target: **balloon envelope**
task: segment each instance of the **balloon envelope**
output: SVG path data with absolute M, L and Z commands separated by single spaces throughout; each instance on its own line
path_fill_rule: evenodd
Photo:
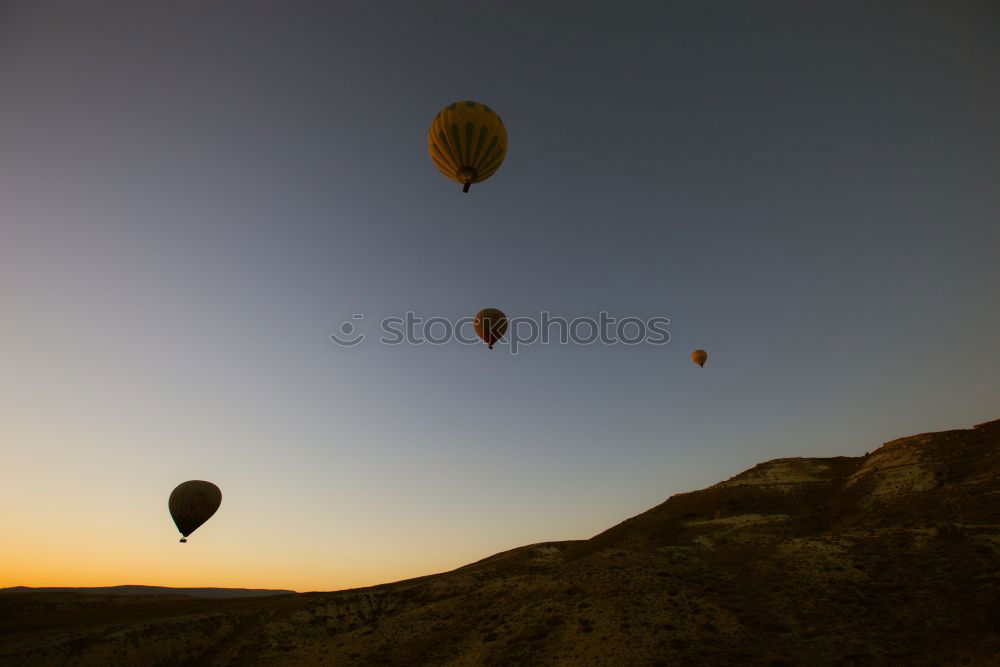
M 209 519 L 218 509 L 221 504 L 222 496 L 221 491 L 214 483 L 198 480 L 191 480 L 178 485 L 170 494 L 168 505 L 170 513 L 180 533 L 186 538 Z
M 508 327 L 508 321 L 506 315 L 498 309 L 494 308 L 485 308 L 477 313 L 473 322 L 475 330 L 478 336 L 492 349 L 494 344 L 502 338 Z
M 482 182 L 494 174 L 500 166 L 506 154 L 507 146 L 507 133 L 502 121 L 497 113 L 484 104 L 470 100 L 455 102 L 442 109 L 435 117 L 430 128 L 428 138 L 428 148 L 432 161 L 445 176 L 464 185 L 464 192 L 468 192 L 470 184 Z
M 706 351 L 701 349 L 697 349 L 692 352 L 691 357 L 692 361 L 702 367 L 703 367 L 706 361 L 708 356 Z

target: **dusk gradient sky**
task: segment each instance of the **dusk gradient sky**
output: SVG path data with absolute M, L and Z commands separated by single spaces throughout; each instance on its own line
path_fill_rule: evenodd
M 587 538 L 678 493 L 714 484 L 766 459 L 790 456 L 858 455 L 900 435 L 957 428 L 1000 417 L 1000 10 L 997 2 L 361 2 L 32 2 L 0 5 L 0 586 L 154 585 L 276 587 L 326 591 L 439 572 L 533 541 Z M 378 319 L 406 314 L 458 318 L 497 305 L 511 316 L 669 316 L 671 340 L 666 346 L 532 345 L 514 356 L 505 345 L 378 345 Z M 511 142 L 500 172 L 467 195 L 438 172 L 427 155 L 426 130 L 440 107 L 458 99 L 479 99 L 502 114 Z M 165 505 L 172 487 L 186 479 L 211 479 L 224 491 L 218 514 L 181 546 Z M 339 348 L 328 337 L 359 312 L 366 343 Z M 695 346 L 711 355 L 703 370 L 688 360 Z

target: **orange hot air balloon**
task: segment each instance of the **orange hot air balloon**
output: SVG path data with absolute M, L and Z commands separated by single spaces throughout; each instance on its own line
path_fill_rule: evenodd
M 169 511 L 179 531 L 183 536 L 180 542 L 187 542 L 187 537 L 214 515 L 221 504 L 222 496 L 221 491 L 214 483 L 198 480 L 190 480 L 177 486 L 170 495 L 168 502 Z
M 493 349 L 494 344 L 502 338 L 508 327 L 508 321 L 506 315 L 498 309 L 494 308 L 486 308 L 476 313 L 473 323 L 477 335 L 488 345 L 489 349 Z
M 498 114 L 485 104 L 469 100 L 452 103 L 440 111 L 433 120 L 428 135 L 428 148 L 432 161 L 445 176 L 463 185 L 463 192 L 468 192 L 472 184 L 483 182 L 497 171 L 505 157 L 507 149 L 507 133 L 504 125 Z
M 702 367 L 703 367 L 706 361 L 708 356 L 706 351 L 702 349 L 696 349 L 691 353 L 691 357 L 692 361 Z

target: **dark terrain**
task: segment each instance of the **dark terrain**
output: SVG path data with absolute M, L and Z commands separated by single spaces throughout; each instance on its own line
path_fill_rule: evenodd
M 865 457 L 772 460 L 705 490 L 673 496 L 662 504 L 588 540 L 537 544 L 511 550 L 447 573 L 357 590 L 234 599 L 198 599 L 182 596 L 115 596 L 72 593 L 11 593 L 0 596 L 0 664 L 414 664 L 761 664 L 765 665 L 1000 664 L 1000 420 L 969 429 L 918 435 L 890 442 Z
M 295 591 L 280 589 L 206 588 L 184 588 L 137 585 L 121 585 L 104 587 L 28 587 L 22 586 L 6 588 L 0 588 L 0 595 L 9 594 L 32 593 L 74 593 L 92 595 L 176 595 L 200 598 L 232 598 L 290 594 Z

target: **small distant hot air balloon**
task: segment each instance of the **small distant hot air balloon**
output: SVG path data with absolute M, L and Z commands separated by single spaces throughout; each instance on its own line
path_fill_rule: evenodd
M 498 309 L 494 308 L 486 308 L 476 313 L 473 323 L 476 333 L 488 345 L 489 349 L 493 349 L 494 344 L 502 338 L 508 327 L 508 321 L 506 315 Z
M 169 498 L 168 505 L 170 513 L 179 531 L 183 536 L 180 542 L 185 543 L 187 537 L 214 515 L 221 503 L 222 497 L 221 491 L 214 483 L 198 480 L 191 480 L 178 485 L 172 492 Z
M 475 101 L 459 101 L 448 105 L 436 115 L 429 130 L 428 147 L 431 158 L 436 166 L 445 176 L 463 185 L 463 192 L 468 192 L 471 184 L 482 182 L 494 174 L 501 165 L 507 150 L 507 132 L 498 114 L 486 105 Z
M 692 361 L 702 367 L 703 367 L 706 361 L 708 356 L 706 351 L 702 349 L 696 349 L 691 353 L 691 357 Z

